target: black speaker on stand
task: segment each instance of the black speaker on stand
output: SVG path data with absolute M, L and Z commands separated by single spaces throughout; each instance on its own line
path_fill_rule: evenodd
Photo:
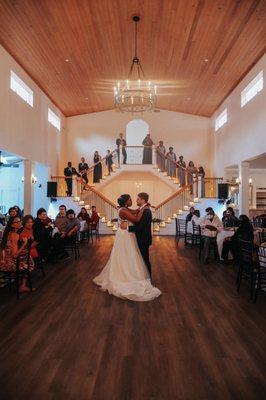
M 218 186 L 218 198 L 224 200 L 228 198 L 229 192 L 229 184 L 227 183 L 219 183 Z
M 47 183 L 47 197 L 57 197 L 57 182 L 49 181 Z

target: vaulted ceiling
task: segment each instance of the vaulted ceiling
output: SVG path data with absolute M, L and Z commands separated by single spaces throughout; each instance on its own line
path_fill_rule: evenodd
M 266 0 L 0 0 L 0 42 L 60 109 L 67 116 L 113 109 L 113 86 L 118 79 L 126 79 L 133 54 L 133 26 L 131 20 L 132 15 L 138 13 L 141 17 L 139 28 L 139 53 L 146 77 L 158 83 L 158 108 L 206 116 L 210 116 L 265 51 L 266 25 Z

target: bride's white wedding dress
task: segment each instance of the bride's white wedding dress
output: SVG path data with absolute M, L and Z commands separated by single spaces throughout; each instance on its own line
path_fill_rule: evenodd
M 117 297 L 134 301 L 150 301 L 161 295 L 161 291 L 152 285 L 147 268 L 140 253 L 135 234 L 122 229 L 119 227 L 116 234 L 115 240 L 110 257 L 106 265 L 100 274 L 92 280 L 104 290 Z M 122 221 L 119 217 L 119 226 Z

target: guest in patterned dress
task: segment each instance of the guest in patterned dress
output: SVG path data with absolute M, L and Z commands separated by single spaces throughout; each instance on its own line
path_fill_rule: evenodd
M 17 265 L 17 259 L 19 256 L 19 269 L 24 270 L 29 269 L 31 272 L 34 268 L 34 264 L 31 256 L 29 263 L 27 261 L 28 255 L 26 250 L 28 245 L 28 239 L 24 238 L 21 244 L 20 241 L 18 232 L 22 226 L 20 218 L 16 216 L 17 217 L 11 217 L 5 229 L 1 244 L 1 252 L 0 271 L 9 272 L 15 272 Z M 20 285 L 19 292 L 29 292 L 31 289 L 27 286 L 27 282 L 26 278 L 23 278 Z
M 26 240 L 31 240 L 31 247 L 30 254 L 33 260 L 39 258 L 39 255 L 36 247 L 38 242 L 34 241 L 33 230 L 33 226 L 34 220 L 32 216 L 30 215 L 26 215 L 23 219 L 23 227 L 20 231 L 19 233 L 21 242 L 24 242 L 26 238 Z

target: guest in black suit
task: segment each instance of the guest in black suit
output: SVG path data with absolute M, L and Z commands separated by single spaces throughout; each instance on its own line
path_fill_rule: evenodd
M 68 197 L 72 196 L 72 176 L 75 175 L 80 176 L 80 175 L 76 170 L 73 166 L 72 168 L 72 164 L 69 160 L 68 165 L 65 169 L 64 167 L 64 174 L 67 187 L 67 191 L 66 192 Z
M 85 186 L 84 184 L 84 188 L 86 191 L 86 186 L 88 183 L 88 179 L 87 174 L 89 167 L 87 163 L 86 164 L 85 159 L 83 156 L 81 159 L 81 163 L 79 163 L 78 168 L 78 170 L 83 180 L 86 184 Z
M 137 200 L 137 204 L 141 210 L 142 208 L 147 207 L 143 213 L 141 220 L 134 225 L 128 227 L 129 232 L 135 232 L 139 248 L 145 263 L 151 276 L 151 265 L 149 257 L 149 248 L 152 243 L 152 234 L 151 230 L 152 220 L 152 215 L 151 210 L 146 206 L 148 205 L 149 195 L 143 192 L 138 194 Z
M 123 164 L 126 164 L 127 159 L 126 144 L 127 146 L 126 141 L 123 137 L 123 133 L 120 133 L 119 136 L 116 141 L 117 150 L 118 160 L 119 166 L 120 164 L 120 145 L 122 149 L 123 160 Z

